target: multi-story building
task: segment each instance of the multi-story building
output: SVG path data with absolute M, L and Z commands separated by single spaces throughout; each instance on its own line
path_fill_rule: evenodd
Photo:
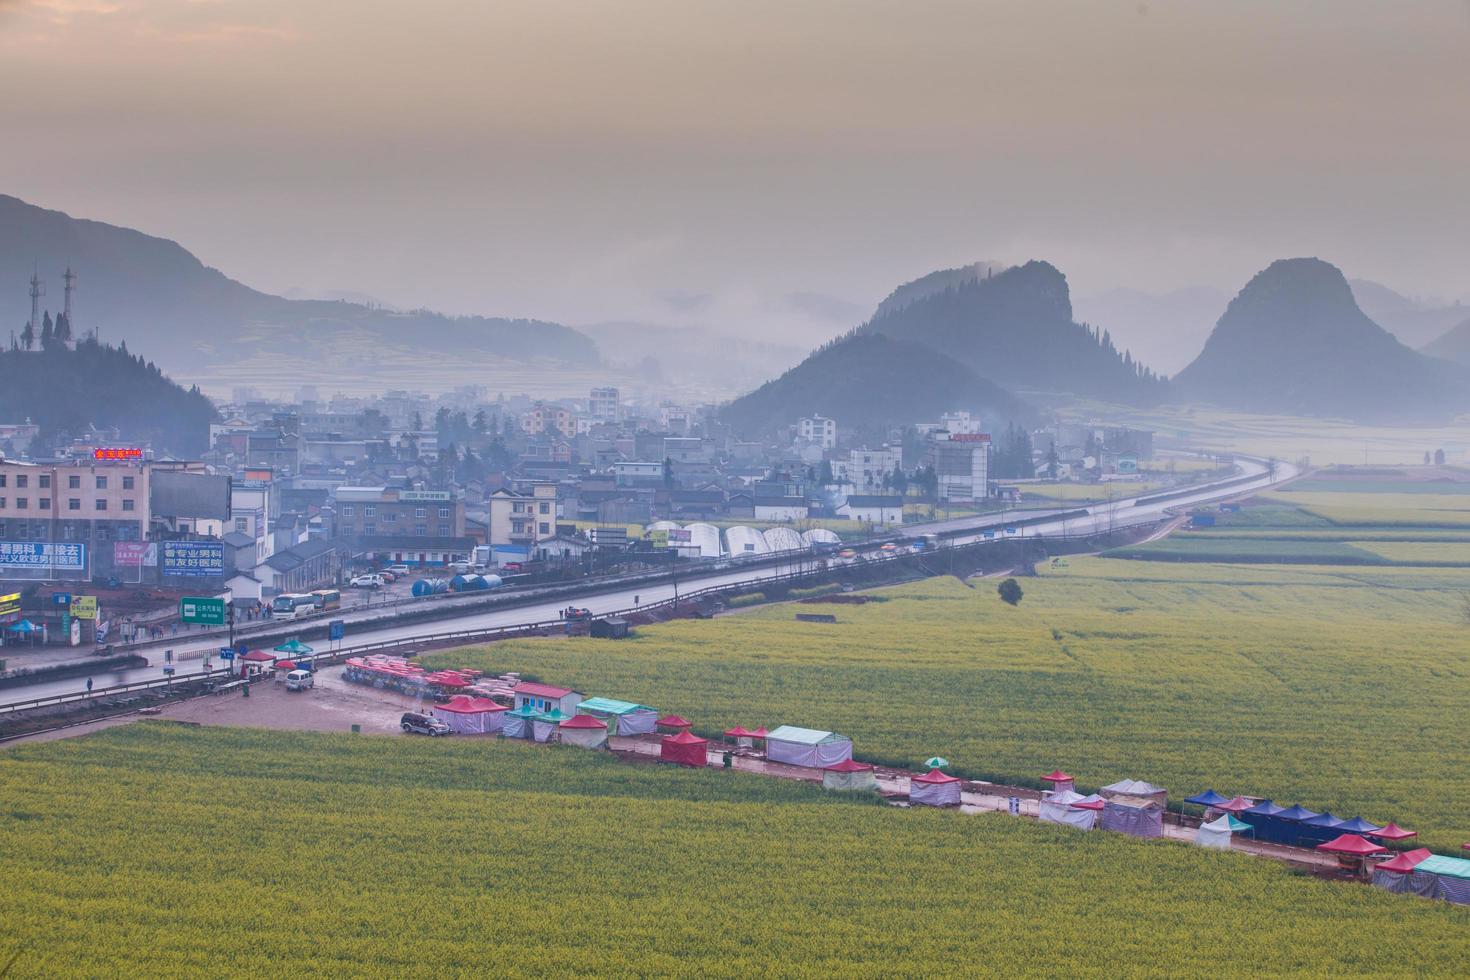
M 387 487 L 342 487 L 334 489 L 336 537 L 347 542 L 357 554 L 371 556 L 378 560 L 418 565 L 439 565 L 469 557 L 474 543 L 465 533 L 465 511 L 463 499 L 448 491 L 412 490 Z
M 520 417 L 521 430 L 528 436 L 538 436 L 551 432 L 557 433 L 568 439 L 576 438 L 577 428 L 575 415 L 567 408 L 557 405 L 538 402 Z
M 146 541 L 150 520 L 150 465 L 142 460 L 104 460 L 28 463 L 0 459 L 0 578 L 60 580 L 84 580 L 113 571 L 115 543 L 131 544 Z
M 902 452 L 899 446 L 886 446 L 880 449 L 863 448 L 851 450 L 846 461 L 838 460 L 833 463 L 834 477 L 840 482 L 850 483 L 862 491 L 881 489 L 885 478 L 901 465 Z
M 530 555 L 539 541 L 556 535 L 558 500 L 557 484 L 549 482 L 535 482 L 517 489 L 499 488 L 488 497 L 488 525 L 489 543 L 493 552 L 498 548 L 502 554 Z
M 591 389 L 588 404 L 588 414 L 595 423 L 616 424 L 620 421 L 621 413 L 620 392 L 618 387 L 598 387 Z
M 925 466 L 933 466 L 937 479 L 937 493 L 939 500 L 952 503 L 970 503 L 983 500 L 988 496 L 988 468 L 991 439 L 987 433 L 943 436 L 932 438 L 925 447 Z
M 670 404 L 663 404 L 659 410 L 659 423 L 661 431 L 675 435 L 687 435 L 692 431 L 695 419 L 694 413 L 691 409 L 681 406 Z
M 799 439 L 817 445 L 826 450 L 835 448 L 837 441 L 837 429 L 835 420 L 818 415 L 799 419 L 797 427 L 797 435 Z

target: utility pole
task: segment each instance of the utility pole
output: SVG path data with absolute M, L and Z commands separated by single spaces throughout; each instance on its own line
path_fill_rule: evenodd
M 41 324 L 40 307 L 40 298 L 45 295 L 44 285 L 39 278 L 38 267 L 35 267 L 29 283 L 29 295 L 31 302 L 31 313 L 30 324 L 32 331 L 36 331 L 39 338 L 39 328 Z
M 64 308 L 63 312 L 74 337 L 75 335 L 75 328 L 72 322 L 73 311 L 72 298 L 77 277 L 68 264 L 63 276 L 64 286 Z

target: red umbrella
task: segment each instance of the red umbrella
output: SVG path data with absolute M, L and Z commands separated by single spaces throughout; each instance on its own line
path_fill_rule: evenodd
M 274 665 L 275 669 L 290 671 L 297 669 L 295 663 L 289 660 L 283 660 L 281 661 L 277 661 Z
M 1344 834 L 1331 841 L 1320 845 L 1316 849 L 1333 853 L 1359 857 L 1387 853 L 1387 848 L 1371 842 L 1360 836 L 1353 834 Z
M 1416 832 L 1402 828 L 1391 822 L 1379 831 L 1368 834 L 1368 836 L 1390 841 L 1399 841 L 1417 836 Z

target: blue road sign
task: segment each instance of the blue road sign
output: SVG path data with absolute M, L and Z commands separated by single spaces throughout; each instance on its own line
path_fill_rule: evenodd
M 70 606 L 72 599 L 71 593 L 56 592 L 52 594 L 53 604 L 60 606 Z
M 220 649 L 220 658 L 225 661 L 230 661 L 235 659 L 236 653 L 232 648 L 225 647 Z
M 329 640 L 334 641 L 338 641 L 343 639 L 345 635 L 345 621 L 341 620 L 334 620 L 329 623 Z

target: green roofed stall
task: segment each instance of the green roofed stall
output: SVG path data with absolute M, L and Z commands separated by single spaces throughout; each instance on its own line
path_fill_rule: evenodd
M 608 734 L 625 736 L 655 733 L 658 716 L 657 710 L 649 706 L 610 698 L 592 697 L 578 703 L 578 711 L 608 721 Z

